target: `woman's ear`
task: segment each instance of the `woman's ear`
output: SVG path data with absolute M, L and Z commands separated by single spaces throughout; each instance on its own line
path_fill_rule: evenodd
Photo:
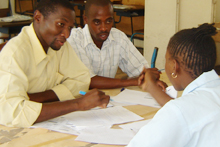
M 173 59 L 173 72 L 177 74 L 180 70 L 180 66 L 178 61 L 175 59 Z

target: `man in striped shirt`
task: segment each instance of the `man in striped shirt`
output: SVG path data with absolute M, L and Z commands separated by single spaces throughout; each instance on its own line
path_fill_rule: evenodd
M 81 28 L 76 28 L 72 29 L 70 37 L 69 36 L 68 41 L 76 53 L 85 65 L 89 68 L 90 72 L 91 80 L 90 88 L 115 88 L 129 86 L 135 86 L 140 85 L 143 77 L 141 74 L 144 68 L 148 68 L 149 66 L 146 60 L 136 48 L 124 33 L 119 30 L 115 28 L 112 28 L 114 20 L 113 17 L 113 8 L 112 4 L 110 0 L 87 0 L 85 7 L 85 12 L 84 21 L 86 25 L 83 29 Z M 122 80 L 123 79 L 115 79 L 115 77 L 118 67 L 130 77 L 130 78 Z

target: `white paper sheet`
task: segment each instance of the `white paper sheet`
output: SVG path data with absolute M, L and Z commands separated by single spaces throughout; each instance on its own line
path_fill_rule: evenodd
M 143 118 L 141 117 L 121 106 L 114 106 L 116 107 L 111 107 L 103 109 L 92 110 L 86 111 L 80 111 L 64 115 L 64 117 L 68 120 L 67 124 L 70 124 L 74 126 L 100 126 L 117 124 L 124 123 L 132 121 L 142 120 Z
M 166 92 L 169 96 L 173 98 L 177 98 L 177 93 L 178 93 L 173 86 L 170 86 L 166 88 Z
M 149 120 L 144 120 L 131 123 L 127 124 L 120 125 L 118 126 L 124 129 L 130 129 L 134 131 L 136 134 L 140 129 L 140 128 L 144 126 L 149 123 L 152 119 L 147 119 Z
M 75 140 L 87 142 L 103 144 L 120 145 L 127 145 L 132 138 L 133 138 L 135 134 L 132 130 L 122 129 L 108 129 L 102 128 L 100 129 L 90 128 L 88 129 L 84 129 L 81 133 Z
M 134 105 L 140 104 L 141 105 L 149 106 L 153 107 L 160 108 L 160 106 L 156 101 L 148 92 L 144 92 L 133 90 L 125 89 L 116 96 L 114 97 L 113 98 L 114 101 L 123 103 L 124 102 L 132 103 Z
M 94 127 L 107 126 L 108 128 L 112 126 L 114 124 L 119 124 L 133 121 L 142 120 L 143 118 L 128 110 L 127 109 L 120 106 L 114 106 L 116 107 L 111 107 L 104 109 L 100 109 L 85 111 L 80 111 L 74 112 L 46 121 L 39 123 L 37 123 L 31 127 L 39 127 L 48 129 L 64 133 L 67 133 L 76 135 L 80 134 L 80 129 L 78 128 Z
M 129 103 L 134 105 L 138 104 L 148 106 L 159 108 L 161 107 L 153 97 L 152 97 L 150 93 L 146 92 L 139 91 L 126 89 L 124 90 L 117 95 L 117 96 L 111 98 L 116 102 L 123 103 L 123 102 L 125 103 Z M 167 93 L 173 97 L 176 97 L 177 93 L 174 88 L 171 87 L 173 86 L 169 86 L 168 88 L 167 86 L 167 91 L 170 93 Z

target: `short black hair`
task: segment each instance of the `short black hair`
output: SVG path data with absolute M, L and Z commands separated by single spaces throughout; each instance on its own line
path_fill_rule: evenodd
M 39 10 L 42 14 L 45 18 L 46 17 L 51 13 L 52 13 L 56 12 L 57 8 L 57 7 L 61 6 L 62 7 L 67 8 L 74 11 L 74 9 L 72 5 L 69 1 L 70 0 L 40 0 L 39 4 L 38 2 L 36 9 L 35 7 L 35 10 Z
M 85 15 L 88 16 L 90 6 L 92 5 L 101 6 L 111 5 L 113 8 L 113 5 L 111 1 L 109 0 L 87 0 L 85 6 Z
M 204 23 L 197 28 L 187 29 L 182 30 L 176 33 L 169 41 L 167 49 L 170 54 L 172 58 L 176 59 L 180 64 L 184 66 L 185 70 L 190 73 L 192 78 L 196 78 L 204 72 L 211 71 L 209 70 L 215 69 L 214 68 L 216 61 L 216 46 L 212 36 L 216 34 L 216 29 L 213 25 L 215 24 L 212 24 Z

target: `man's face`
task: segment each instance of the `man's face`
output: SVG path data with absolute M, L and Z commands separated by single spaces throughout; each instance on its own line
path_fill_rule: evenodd
M 86 15 L 84 18 L 85 23 L 89 25 L 88 26 L 90 31 L 90 33 L 95 44 L 98 43 L 103 43 L 108 37 L 111 29 L 113 25 L 113 9 L 111 5 L 103 6 L 105 7 L 92 5 L 91 6 L 89 9 L 89 13 L 87 17 Z
M 40 21 L 38 21 L 39 25 L 38 30 L 35 30 L 42 45 L 45 51 L 50 47 L 55 50 L 59 50 L 69 36 L 70 34 L 70 32 L 74 25 L 75 12 L 74 11 L 67 8 L 62 7 L 58 7 L 56 12 L 50 14 L 46 17 L 43 16 L 39 11 L 35 13 L 40 13 Z

